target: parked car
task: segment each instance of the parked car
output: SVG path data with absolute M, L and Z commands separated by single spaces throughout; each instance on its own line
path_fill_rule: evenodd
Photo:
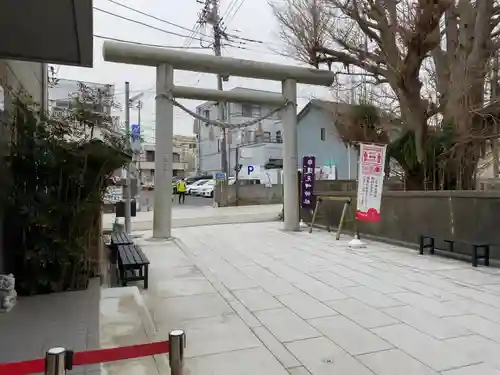
M 202 186 L 198 192 L 199 195 L 205 197 L 213 197 L 215 188 L 216 182 L 215 180 L 209 180 L 206 184 L 202 185 Z
M 204 184 L 208 182 L 210 180 L 206 179 L 204 180 L 199 180 L 195 181 L 190 184 L 187 185 L 186 193 L 189 195 L 192 194 L 192 189 Z
M 195 182 L 201 180 L 208 180 L 213 179 L 213 176 L 211 175 L 208 175 L 204 176 L 198 176 L 186 178 L 185 181 L 187 185 L 193 184 Z
M 192 186 L 190 190 L 190 194 L 196 196 L 201 194 L 199 194 L 200 190 L 204 187 L 205 184 L 212 180 L 201 180 L 196 186 Z

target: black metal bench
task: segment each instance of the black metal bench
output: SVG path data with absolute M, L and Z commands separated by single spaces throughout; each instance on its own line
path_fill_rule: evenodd
M 148 279 L 149 273 L 148 271 L 149 261 L 139 246 L 132 244 L 117 245 L 118 253 L 118 268 L 121 282 L 123 286 L 127 286 L 128 281 L 133 281 L 144 280 L 144 289 L 148 289 Z
M 470 240 L 444 239 L 444 242 L 447 243 L 447 249 L 437 249 L 440 250 L 455 253 L 455 243 L 462 243 L 472 247 L 472 251 L 471 255 L 472 262 L 472 266 L 477 267 L 478 263 L 478 260 L 484 260 L 484 265 L 489 266 L 490 247 L 490 243 L 484 241 L 474 240 Z M 435 236 L 429 235 L 421 235 L 419 243 L 420 254 L 423 255 L 424 253 L 424 249 L 428 248 L 430 254 L 434 254 L 436 249 L 435 244 Z M 459 253 L 462 255 L 469 255 L 467 254 Z

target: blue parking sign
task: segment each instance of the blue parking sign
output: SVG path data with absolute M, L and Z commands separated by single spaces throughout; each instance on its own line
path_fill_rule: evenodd
M 140 124 L 132 124 L 131 131 L 131 137 L 133 142 L 139 140 L 140 136 Z

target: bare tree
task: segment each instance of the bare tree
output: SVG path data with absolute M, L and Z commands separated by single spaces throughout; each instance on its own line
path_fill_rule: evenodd
M 403 126 L 414 133 L 415 150 L 418 162 L 423 163 L 426 157 L 425 144 L 428 139 L 429 119 L 439 114 L 444 123 L 452 123 L 462 138 L 474 127 L 474 110 L 484 105 L 484 85 L 493 51 L 500 47 L 499 29 L 500 1 L 495 0 L 283 0 L 271 5 L 281 27 L 281 36 L 294 56 L 315 66 L 324 63 L 339 68 L 341 73 L 366 75 L 373 84 L 388 84 L 398 101 Z M 471 164 L 471 171 L 477 163 L 477 160 Z M 471 156 L 469 149 L 464 155 Z

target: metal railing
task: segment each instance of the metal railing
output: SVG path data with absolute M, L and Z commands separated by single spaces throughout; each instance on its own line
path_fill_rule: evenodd
M 47 350 L 45 358 L 45 375 L 66 375 L 68 370 L 72 370 L 74 363 L 74 357 L 73 352 L 62 347 L 57 347 Z M 168 343 L 169 363 L 171 371 L 171 375 L 182 375 L 184 360 L 184 352 L 186 345 L 186 336 L 183 330 L 174 330 L 169 333 L 169 339 Z M 101 360 L 100 362 L 109 362 L 113 360 L 124 359 L 128 358 L 120 358 L 120 355 L 119 355 L 112 359 Z M 80 365 L 91 364 L 90 363 L 75 363 L 75 365 Z M 112 349 L 110 350 L 115 350 L 120 348 Z

